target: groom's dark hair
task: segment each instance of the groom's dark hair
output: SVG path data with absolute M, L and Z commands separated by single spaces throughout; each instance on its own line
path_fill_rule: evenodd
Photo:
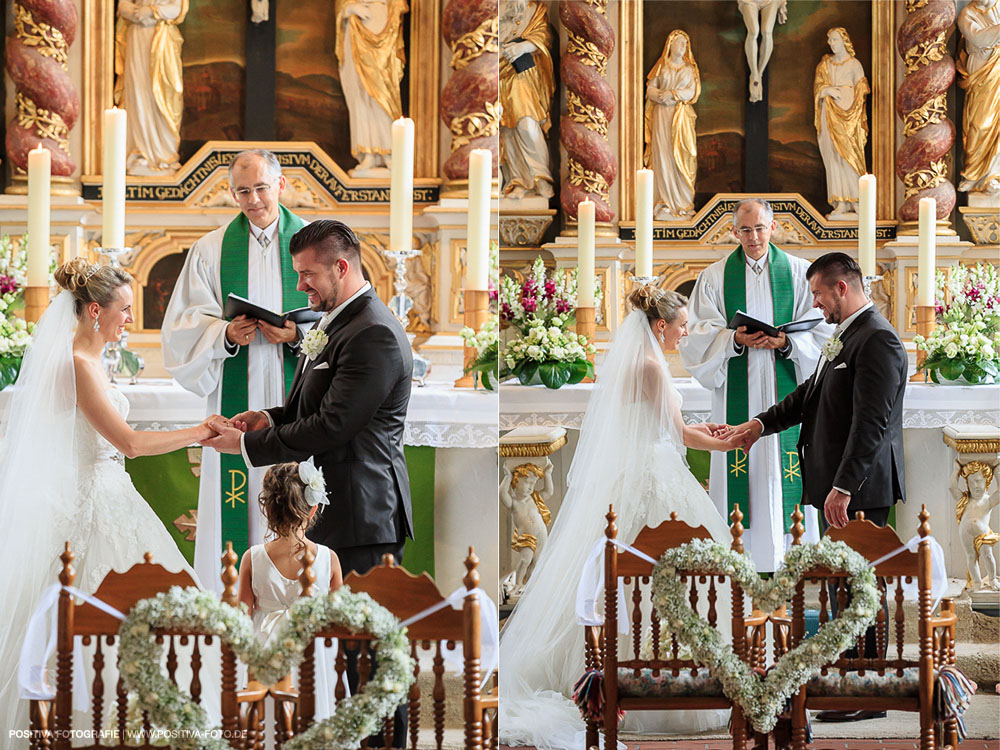
M 825 285 L 832 286 L 842 280 L 858 289 L 862 288 L 862 272 L 857 262 L 847 254 L 840 252 L 833 252 L 824 255 L 815 260 L 809 267 L 806 274 L 807 280 L 818 274 Z
M 290 240 L 289 251 L 292 257 L 308 248 L 316 249 L 320 261 L 332 266 L 337 259 L 344 258 L 354 269 L 361 269 L 360 241 L 352 229 L 339 220 L 318 220 L 305 226 L 294 234 Z

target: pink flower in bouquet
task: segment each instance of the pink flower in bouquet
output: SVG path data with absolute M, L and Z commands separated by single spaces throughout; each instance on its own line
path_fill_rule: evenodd
M 571 308 L 569 302 L 564 299 L 560 298 L 555 300 L 555 309 L 557 314 L 561 314 L 569 312 Z
M 505 320 L 512 320 L 514 316 L 513 312 L 510 306 L 506 303 L 502 303 L 501 308 L 501 317 Z
M 18 292 L 18 287 L 14 279 L 7 275 L 0 274 L 0 294 L 13 293 Z
M 533 296 L 525 296 L 522 300 L 522 307 L 526 313 L 531 313 L 536 311 L 537 307 L 537 299 Z
M 555 295 L 556 289 L 556 285 L 554 279 L 546 279 L 544 286 L 544 295 L 545 299 L 551 299 Z

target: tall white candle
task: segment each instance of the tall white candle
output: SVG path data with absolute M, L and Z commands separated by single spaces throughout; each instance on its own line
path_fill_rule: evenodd
M 475 149 L 470 152 L 469 161 L 469 192 L 467 242 L 467 262 L 465 290 L 488 290 L 491 192 L 492 174 L 492 151 L 484 149 Z
M 48 287 L 48 269 L 50 249 L 50 193 L 51 155 L 48 149 L 40 145 L 28 152 L 28 235 L 26 281 L 28 287 Z
M 594 307 L 595 245 L 595 204 L 587 198 L 578 204 L 578 264 L 577 287 L 577 307 Z
M 635 248 L 636 276 L 645 277 L 652 277 L 652 246 L 653 224 L 653 171 L 646 169 L 641 169 L 636 172 Z
M 390 230 L 389 251 L 412 250 L 413 184 L 414 142 L 414 124 L 412 119 L 400 118 L 392 123 L 392 158 L 390 200 Z
M 919 202 L 918 272 L 917 305 L 930 306 L 935 304 L 935 287 L 936 219 L 936 201 L 932 198 L 922 198 Z
M 863 275 L 872 276 L 876 275 L 875 254 L 876 207 L 876 177 L 871 174 L 866 174 L 859 177 L 858 232 L 858 255 L 859 263 Z
M 103 213 L 102 246 L 106 248 L 124 248 L 125 206 L 126 127 L 126 111 L 118 108 L 105 110 L 104 119 L 102 209 Z

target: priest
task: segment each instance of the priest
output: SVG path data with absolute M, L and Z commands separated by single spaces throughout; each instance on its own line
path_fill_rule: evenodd
M 689 335 L 680 341 L 680 354 L 683 364 L 702 385 L 713 392 L 711 421 L 741 424 L 759 409 L 769 409 L 814 372 L 822 345 L 833 329 L 822 321 L 811 330 L 775 336 L 727 327 L 737 310 L 770 325 L 777 325 L 819 316 L 812 309 L 812 298 L 806 276 L 808 261 L 786 254 L 769 241 L 776 225 L 769 202 L 754 197 L 736 203 L 733 214 L 734 231 L 741 244 L 728 257 L 709 266 L 699 275 L 689 302 Z M 794 505 L 800 503 L 802 481 L 796 445 L 797 428 L 761 440 L 749 456 L 741 450 L 712 453 L 709 492 L 723 516 L 727 518 L 737 503 L 743 513 L 744 543 L 759 571 L 776 571 L 790 542 L 791 515 Z M 815 509 L 806 506 L 806 541 L 817 541 L 819 528 Z
M 236 155 L 229 166 L 230 189 L 242 212 L 232 221 L 197 240 L 190 249 L 166 309 L 162 331 L 164 367 L 185 389 L 208 398 L 208 413 L 236 414 L 282 404 L 295 369 L 302 332 L 290 320 L 283 329 L 243 315 L 228 321 L 224 315 L 225 300 L 231 292 L 275 313 L 306 306 L 306 295 L 296 290 L 297 280 L 289 252 L 290 237 L 307 223 L 278 203 L 286 182 L 275 154 L 264 150 L 249 150 Z M 262 542 L 266 524 L 256 505 L 266 467 L 247 467 L 242 458 L 205 450 L 202 457 L 194 567 L 203 585 L 218 590 L 221 586 L 218 572 L 224 541 L 232 541 L 238 556 L 251 544 Z

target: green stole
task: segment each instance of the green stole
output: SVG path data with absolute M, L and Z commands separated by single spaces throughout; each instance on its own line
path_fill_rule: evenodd
M 249 545 L 247 467 L 241 454 L 220 454 L 222 544 L 231 540 L 238 558 Z M 241 212 L 228 226 L 223 236 L 220 267 L 221 290 L 223 303 L 229 293 L 248 298 L 248 272 L 249 222 Z M 296 290 L 297 275 L 293 268 L 289 245 L 292 235 L 305 225 L 304 221 L 279 204 L 279 219 L 278 230 L 282 293 L 282 311 L 304 306 L 308 301 L 306 294 Z M 235 355 L 226 359 L 223 366 L 221 405 L 221 413 L 229 417 L 248 410 L 248 347 L 239 347 Z M 289 390 L 299 357 L 288 347 L 282 347 L 285 391 Z
M 782 507 L 785 531 L 789 533 L 792 523 L 790 516 L 801 497 L 801 475 L 797 447 L 799 426 L 780 432 Z M 770 278 L 774 326 L 794 320 L 794 288 L 788 255 L 769 242 L 768 266 Z M 750 418 L 748 404 L 748 351 L 744 349 L 743 353 L 728 360 L 726 408 L 726 421 L 731 424 L 741 424 Z M 743 515 L 743 527 L 750 528 L 748 457 L 740 448 L 727 452 L 727 494 L 729 513 L 738 504 Z M 746 262 L 742 248 L 737 248 L 726 260 L 724 272 L 724 298 L 727 320 L 731 320 L 737 310 L 746 311 Z M 776 350 L 768 350 L 775 361 L 777 401 L 781 400 L 797 387 L 794 361 L 779 356 Z

